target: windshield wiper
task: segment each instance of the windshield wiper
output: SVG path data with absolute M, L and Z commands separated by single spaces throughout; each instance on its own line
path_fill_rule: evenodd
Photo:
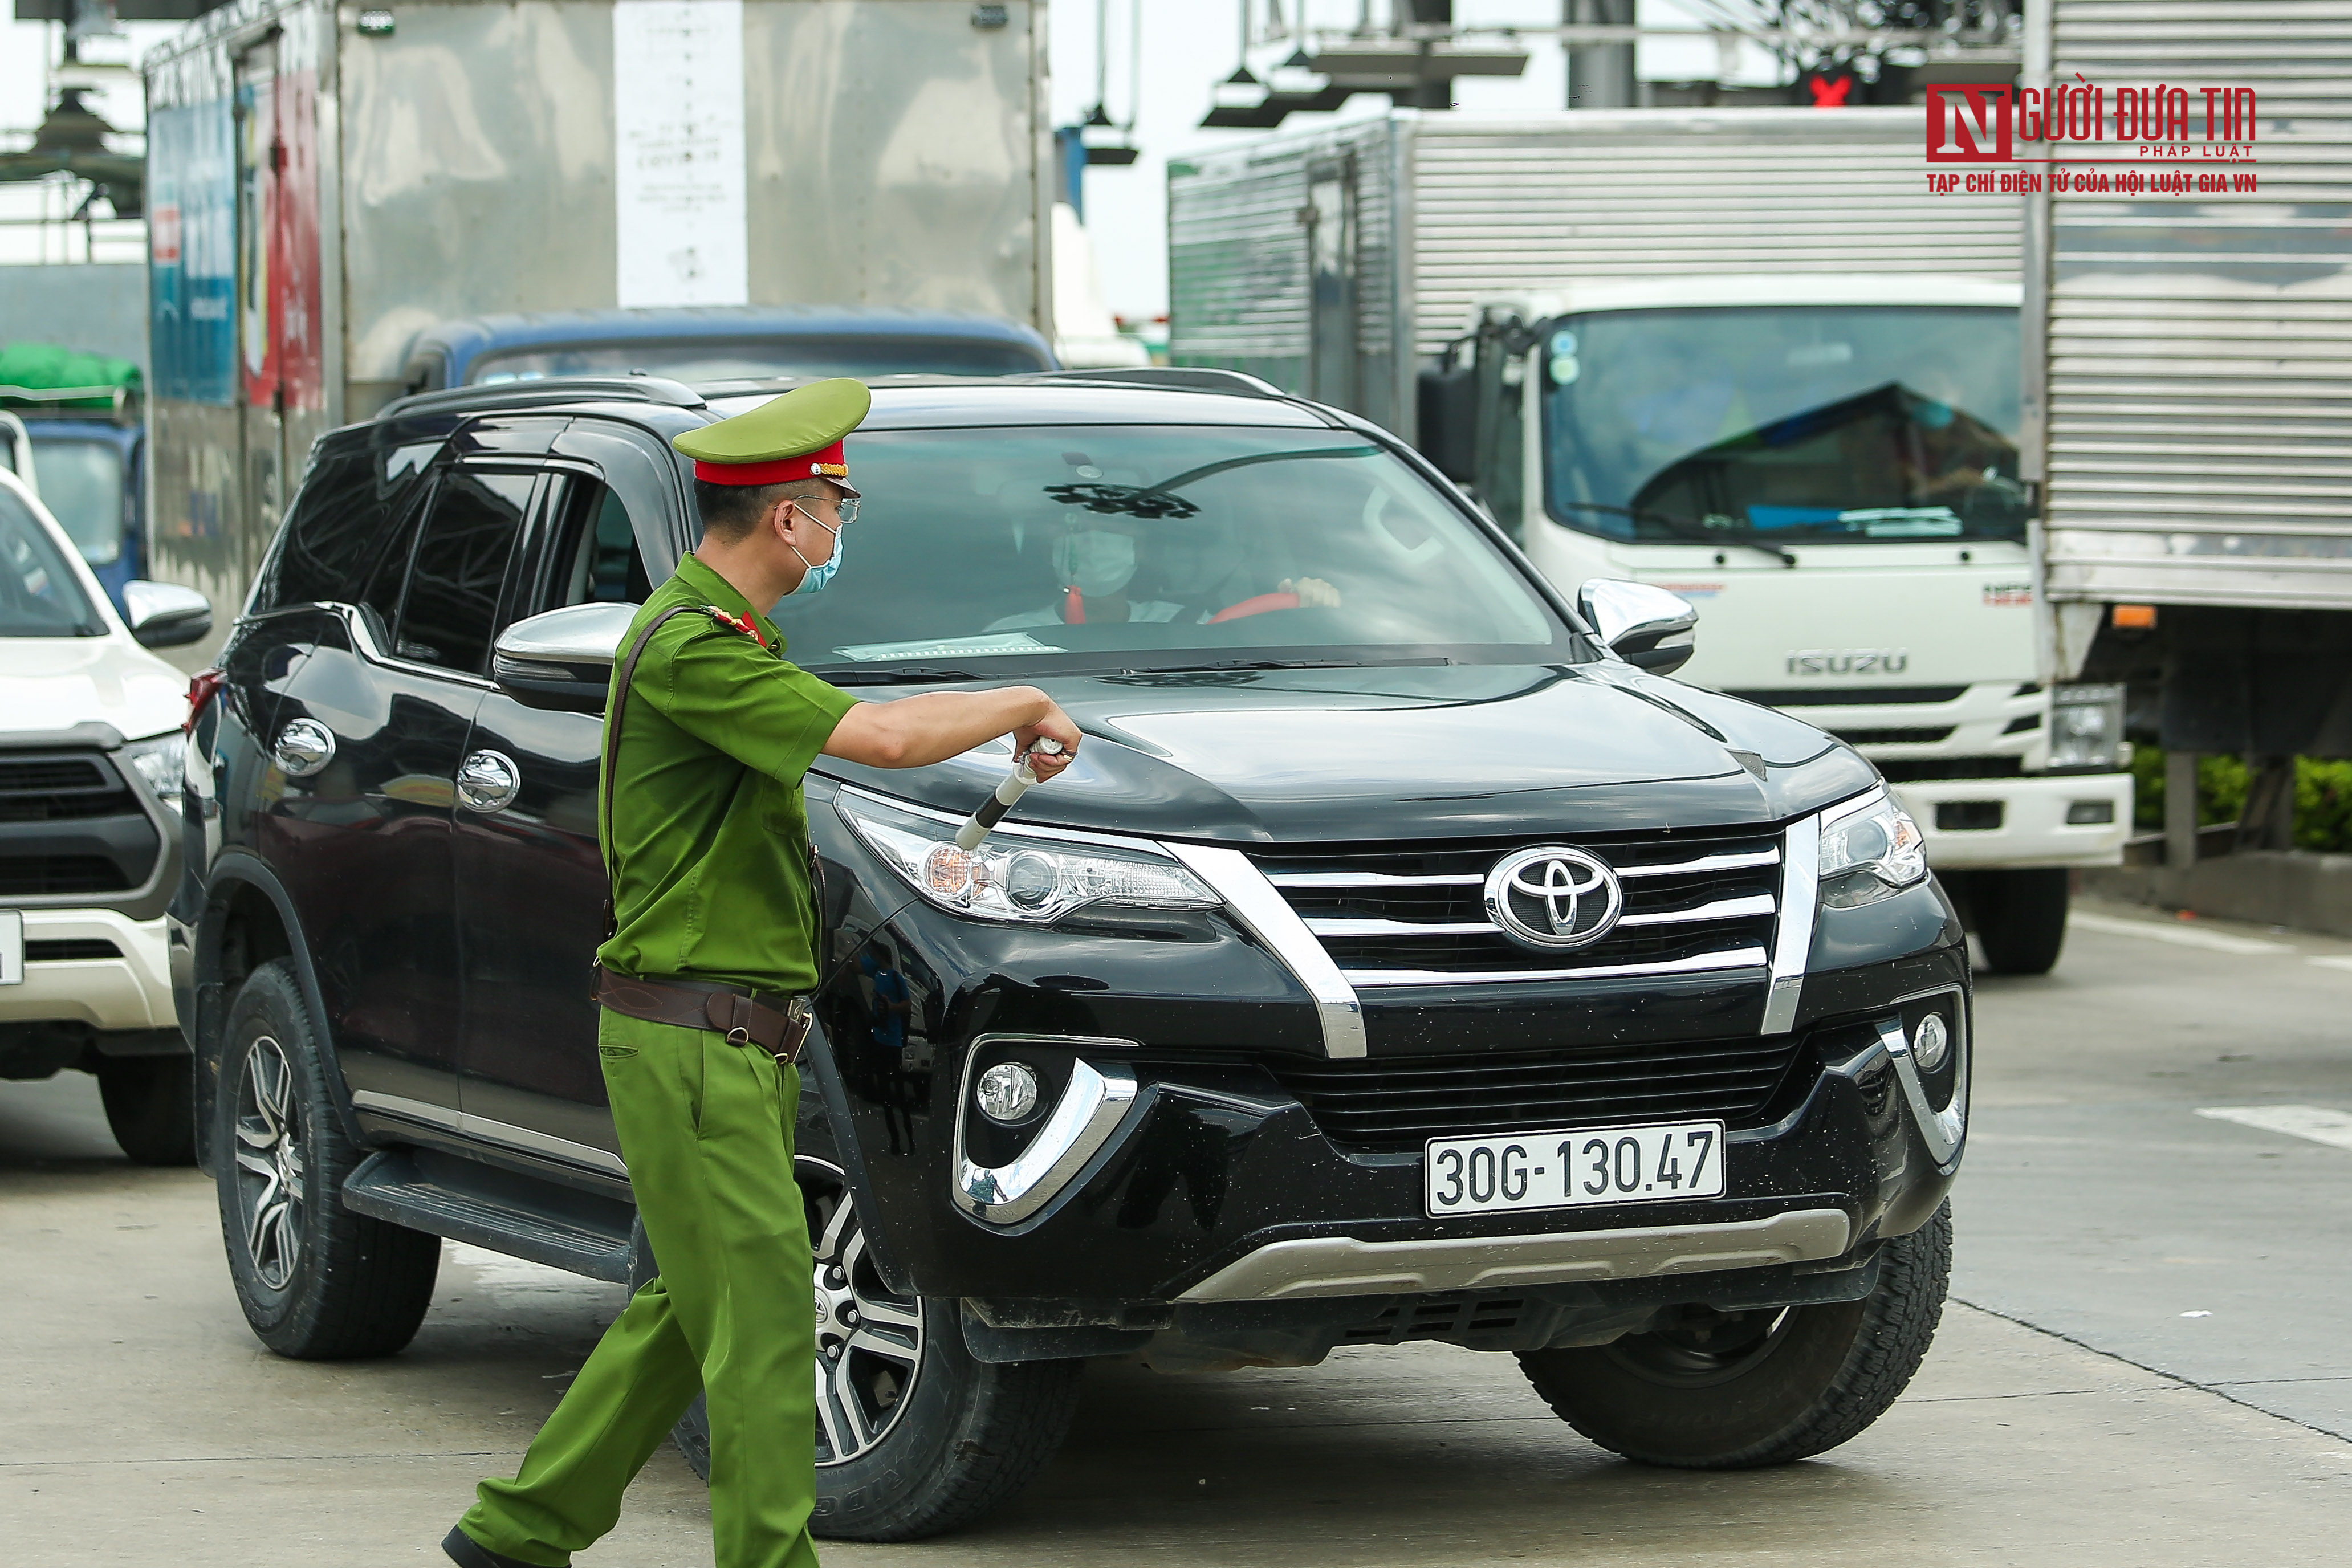
M 913 684 L 940 684 L 978 680 L 984 677 L 970 670 L 929 667 L 906 668 L 868 666 L 835 671 L 818 670 L 810 672 L 829 684 L 838 686 Z
M 1772 557 L 1787 567 L 1798 566 L 1798 558 L 1785 549 L 1748 537 L 1714 534 L 1694 520 L 1641 508 L 1570 500 L 1555 500 L 1553 504 L 1563 507 L 1622 516 L 1634 520 L 1656 523 L 1673 532 L 1679 538 L 1717 547 L 1727 546 L 1748 549 Z

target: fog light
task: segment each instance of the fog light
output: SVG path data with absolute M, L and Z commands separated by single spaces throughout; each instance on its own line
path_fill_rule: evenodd
M 1913 1035 L 1912 1049 L 1916 1061 L 1923 1071 L 1933 1071 L 1941 1068 L 1948 1057 L 1950 1042 L 1948 1029 L 1939 1014 L 1930 1013 L 1920 1021 Z
M 1018 1123 L 1028 1117 L 1037 1104 L 1038 1082 L 1034 1071 L 1022 1062 L 1000 1062 L 985 1070 L 979 1078 L 974 1097 L 982 1112 L 993 1122 L 1007 1124 Z
M 2110 800 L 2074 801 L 2069 805 L 2065 820 L 2068 825 L 2091 825 L 2112 824 L 2115 819 L 2114 803 Z

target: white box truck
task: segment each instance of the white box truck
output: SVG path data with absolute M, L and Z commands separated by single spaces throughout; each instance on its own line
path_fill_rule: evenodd
M 1060 182 L 1046 107 L 1045 0 L 974 6 L 966 0 L 427 0 L 376 8 L 318 0 L 231 0 L 146 57 L 152 301 L 151 544 L 156 573 L 237 603 L 317 436 L 408 391 L 411 347 L 436 324 L 502 313 L 602 312 L 616 308 L 874 306 L 992 317 L 1053 334 L 1049 214 Z
M 1967 908 L 1995 970 L 2043 973 L 2059 956 L 2072 868 L 2118 863 L 2133 812 L 2115 689 L 2050 685 L 2036 656 L 2030 491 L 2020 470 L 2019 199 L 1958 204 L 1927 189 L 1921 109 L 1590 111 L 1510 120 L 1410 111 L 1203 156 L 1171 168 L 1171 358 L 1251 372 L 1402 431 L 1474 492 L 1546 572 L 1568 590 L 1598 576 L 1665 586 L 1700 609 L 1701 636 L 1682 677 L 1801 714 L 1861 748 L 1895 786 L 1927 834 L 1931 861 Z
M 2289 848 L 2295 756 L 2352 758 L 2352 28 L 2340 7 L 2262 0 L 2217 6 L 2178 0 L 2057 0 L 2030 12 L 2025 88 L 2076 83 L 2104 90 L 2110 114 L 2105 143 L 2081 147 L 2030 141 L 2031 118 L 2018 126 L 2018 156 L 2107 158 L 2105 188 L 2045 185 L 2028 199 L 2025 462 L 2047 497 L 2038 535 L 2046 663 L 2053 677 L 2128 686 L 2136 728 L 2155 730 L 2167 755 L 2167 864 L 2178 871 L 2197 858 L 2194 771 L 2199 754 L 2237 754 L 2255 760 L 2239 846 Z M 2160 144 L 2114 139 L 2113 110 L 2122 90 L 2143 94 L 2161 83 L 2182 90 L 2185 113 Z M 2154 192 L 2155 175 L 2189 175 L 2189 189 Z

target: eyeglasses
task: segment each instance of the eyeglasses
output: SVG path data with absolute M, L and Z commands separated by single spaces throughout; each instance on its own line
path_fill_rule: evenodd
M 842 526 L 848 526 L 857 519 L 861 497 L 845 497 L 836 498 L 837 514 Z

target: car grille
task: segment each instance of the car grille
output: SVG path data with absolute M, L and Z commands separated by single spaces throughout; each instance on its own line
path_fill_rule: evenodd
M 93 758 L 68 757 L 0 760 L 0 821 L 30 821 L 87 819 L 139 810 L 123 784 Z
M 1255 862 L 1351 983 L 1360 988 L 1608 978 L 1763 968 L 1773 939 L 1781 857 L 1779 835 L 1749 833 L 1585 841 L 1577 846 L 1612 866 L 1624 889 L 1623 911 L 1614 928 L 1587 946 L 1543 951 L 1520 945 L 1490 923 L 1484 903 L 1484 882 L 1496 862 L 1528 841 L 1388 850 L 1292 851 L 1259 853 Z
M 1589 1124 L 1719 1118 L 1734 1127 L 1759 1124 L 1798 1060 L 1803 1037 L 1788 1035 L 1666 1043 L 1619 1044 L 1530 1053 L 1455 1053 L 1440 1056 L 1318 1061 L 1288 1057 L 1267 1060 L 1267 1070 L 1304 1105 L 1324 1135 L 1338 1146 L 1368 1152 L 1416 1150 L 1429 1138 L 1486 1134 Z
M 106 758 L 93 751 L 0 754 L 0 897 L 119 893 L 138 888 L 152 875 L 162 842 L 154 823 L 126 779 Z

